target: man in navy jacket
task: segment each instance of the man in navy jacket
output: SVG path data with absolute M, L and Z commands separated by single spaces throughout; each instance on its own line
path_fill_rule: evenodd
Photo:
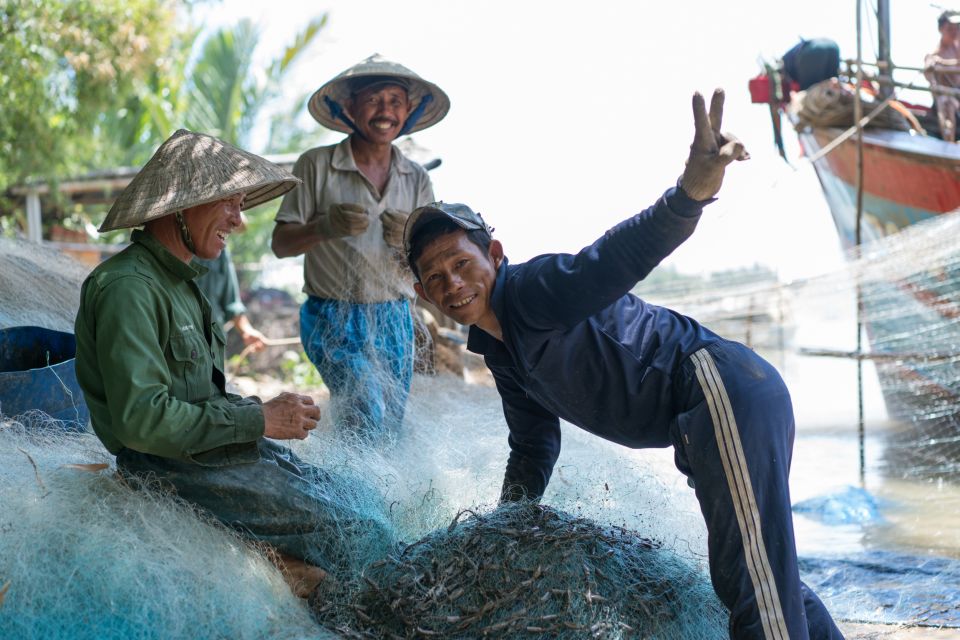
M 708 113 L 702 96 L 694 94 L 695 139 L 682 178 L 651 207 L 619 224 L 577 254 L 549 254 L 512 266 L 482 218 L 463 204 L 434 203 L 413 211 L 405 227 L 404 246 L 418 293 L 455 321 L 470 326 L 468 349 L 484 356 L 502 398 L 511 447 L 500 500 L 539 499 L 547 486 L 560 449 L 560 418 L 597 435 L 631 448 L 674 446 L 676 465 L 692 482 L 707 526 L 710 570 L 715 591 L 730 611 L 730 632 L 733 639 L 834 639 L 843 637 L 818 597 L 799 580 L 788 484 L 795 423 L 789 394 L 777 370 L 747 347 L 716 335 L 691 318 L 641 300 L 628 292 L 693 232 L 703 208 L 719 191 L 727 164 L 748 157 L 740 141 L 720 131 L 724 95 L 717 90 Z

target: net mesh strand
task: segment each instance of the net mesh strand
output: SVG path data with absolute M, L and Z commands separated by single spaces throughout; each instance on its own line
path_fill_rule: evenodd
M 385 555 L 383 539 L 364 539 L 364 532 L 352 529 L 340 571 L 313 600 L 328 608 L 314 620 L 305 603 L 292 597 L 282 578 L 257 547 L 154 486 L 132 487 L 117 479 L 112 467 L 94 474 L 63 467 L 73 463 L 112 463 L 112 458 L 91 434 L 65 434 L 34 420 L 30 428 L 8 419 L 0 430 L 0 481 L 11 490 L 0 493 L 0 586 L 10 583 L 0 614 L 0 637 L 88 638 L 301 637 L 356 637 L 373 629 L 397 629 L 397 615 L 387 606 L 371 607 L 367 580 L 404 585 L 402 558 L 428 566 L 463 558 L 452 551 L 460 544 L 478 567 L 511 562 L 518 571 L 511 580 L 529 579 L 538 564 L 544 566 L 532 589 L 545 598 L 534 616 L 549 616 L 551 607 L 570 624 L 563 633 L 543 632 L 543 637 L 583 637 L 583 625 L 595 626 L 599 637 L 620 637 L 633 628 L 660 628 L 661 637 L 712 637 L 726 626 L 704 572 L 702 530 L 689 525 L 696 518 L 694 501 L 667 497 L 650 467 L 670 467 L 669 455 L 641 463 L 620 447 L 595 448 L 595 439 L 568 427 L 565 451 L 545 501 L 557 506 L 530 512 L 497 511 L 490 503 L 496 497 L 506 453 L 506 432 L 495 390 L 449 376 L 417 377 L 403 433 L 383 447 L 325 422 L 307 441 L 290 443 L 302 457 L 329 471 L 335 482 L 322 488 L 333 500 L 351 500 L 360 516 L 388 517 L 398 536 Z M 526 620 L 519 601 L 503 602 L 476 620 L 471 632 L 516 617 L 507 627 L 523 621 L 553 629 L 548 620 Z M 474 577 L 463 575 L 464 603 L 504 600 L 490 590 L 498 574 L 485 570 Z M 646 620 L 636 618 L 654 592 L 664 595 L 664 581 L 690 601 L 667 601 Z M 408 607 L 431 608 L 427 590 L 407 593 Z M 571 601 L 550 591 L 570 589 Z M 368 621 L 359 616 L 357 606 L 369 608 Z M 600 597 L 581 600 L 587 588 Z M 415 627 L 397 633 L 413 636 Z M 622 493 L 620 503 L 608 496 Z
M 909 226 L 904 231 L 864 245 L 859 255 L 851 254 L 845 267 L 812 278 L 783 283 L 760 272 L 751 282 L 745 273 L 733 273 L 691 286 L 637 287 L 640 296 L 689 314 L 723 335 L 749 344 L 778 366 L 789 382 L 797 370 L 810 367 L 801 361 L 816 357 L 842 358 L 854 364 L 856 355 L 856 303 L 859 294 L 864 330 L 862 346 L 865 377 L 876 376 L 888 421 L 882 425 L 883 461 L 886 473 L 897 477 L 956 481 L 960 469 L 960 256 L 955 239 L 960 231 L 960 214 L 955 212 Z M 848 387 L 851 401 L 855 401 L 856 387 Z M 856 372 L 851 372 L 848 379 L 856 381 Z

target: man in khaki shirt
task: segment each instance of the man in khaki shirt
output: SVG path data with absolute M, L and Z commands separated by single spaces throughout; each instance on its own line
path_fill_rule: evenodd
M 292 170 L 304 183 L 286 195 L 277 214 L 271 247 L 279 258 L 304 255 L 304 291 L 308 296 L 300 315 L 301 339 L 305 350 L 331 392 L 331 408 L 335 422 L 360 433 L 369 434 L 395 431 L 401 424 L 413 370 L 414 335 L 410 301 L 413 297 L 412 277 L 401 255 L 403 226 L 410 211 L 435 199 L 427 170 L 406 158 L 393 143 L 401 135 L 422 130 L 442 120 L 450 106 L 444 92 L 405 67 L 374 55 L 336 76 L 316 91 L 309 101 L 309 112 L 325 127 L 350 134 L 338 144 L 305 151 Z

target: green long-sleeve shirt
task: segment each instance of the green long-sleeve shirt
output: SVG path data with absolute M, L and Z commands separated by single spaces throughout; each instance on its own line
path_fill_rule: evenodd
M 126 448 L 149 454 L 215 466 L 252 461 L 258 458 L 256 440 L 264 434 L 263 412 L 258 400 L 226 393 L 224 370 L 224 335 L 218 324 L 212 321 L 210 308 L 194 281 L 199 271 L 176 258 L 146 231 L 134 230 L 131 245 L 96 268 L 84 281 L 75 329 L 77 345 L 76 373 L 90 411 L 93 430 L 109 451 L 115 454 Z

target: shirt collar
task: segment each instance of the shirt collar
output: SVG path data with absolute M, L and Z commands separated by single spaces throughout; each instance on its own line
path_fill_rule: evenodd
M 163 244 L 147 231 L 142 229 L 135 229 L 131 236 L 131 242 L 139 244 L 149 251 L 160 264 L 175 276 L 183 280 L 190 280 L 201 274 L 206 272 L 206 268 L 194 262 L 188 265 L 171 253 Z
M 359 171 L 354 158 L 350 142 L 352 136 L 348 136 L 335 146 L 331 163 L 334 169 L 342 171 Z M 414 172 L 414 167 L 412 161 L 405 157 L 396 145 L 391 145 L 391 170 L 403 174 L 408 174 Z
M 469 329 L 467 345 L 469 351 L 482 355 L 490 355 L 504 352 L 506 348 L 503 342 L 473 324 Z M 505 294 L 505 285 L 509 262 L 505 255 L 498 269 L 494 287 L 491 297 L 491 307 L 501 327 L 501 332 L 505 332 L 504 320 Z

